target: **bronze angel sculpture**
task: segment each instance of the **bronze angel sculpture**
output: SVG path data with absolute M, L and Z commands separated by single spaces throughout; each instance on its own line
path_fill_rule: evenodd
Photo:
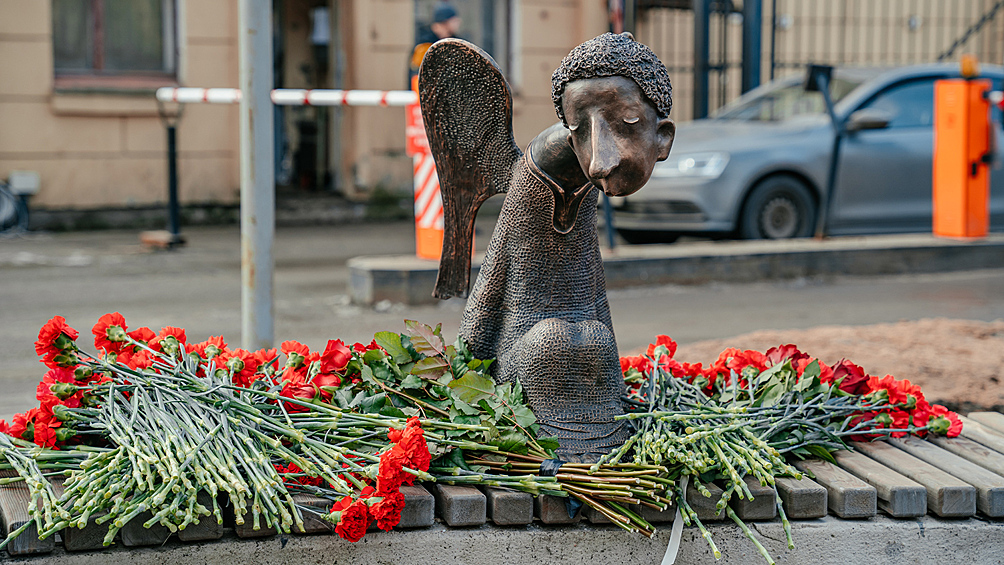
M 427 134 L 437 166 L 444 203 L 445 228 L 443 252 L 435 293 L 436 297 L 468 296 L 473 228 L 477 208 L 492 195 L 506 193 L 500 217 L 463 315 L 459 333 L 478 358 L 496 358 L 492 374 L 498 382 L 519 380 L 544 433 L 559 439 L 562 459 L 589 460 L 621 444 L 629 437 L 623 421 L 616 420 L 624 387 L 608 304 L 595 220 L 598 190 L 615 197 L 633 194 L 646 183 L 656 162 L 668 158 L 676 130 L 670 118 L 671 86 L 667 70 L 652 51 L 628 35 L 607 33 L 575 47 L 552 76 L 552 98 L 560 122 L 542 131 L 522 153 L 515 143 L 512 130 L 512 100 L 509 86 L 492 58 L 473 44 L 455 38 L 437 42 L 428 50 L 419 73 L 420 100 Z

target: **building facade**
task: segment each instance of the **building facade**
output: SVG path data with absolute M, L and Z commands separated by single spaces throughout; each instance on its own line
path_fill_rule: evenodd
M 178 120 L 179 192 L 183 205 L 234 204 L 239 201 L 238 114 L 235 106 L 200 104 L 159 107 L 152 95 L 158 86 L 236 87 L 238 80 L 237 0 L 0 0 L 0 179 L 13 170 L 38 171 L 42 189 L 32 200 L 32 209 L 150 208 L 163 205 L 167 197 L 165 120 Z M 762 79 L 798 71 L 806 61 L 858 64 L 898 64 L 931 61 L 964 38 L 948 58 L 955 61 L 961 52 L 975 52 L 985 61 L 1001 63 L 1004 56 L 1004 13 L 994 0 L 904 0 L 882 8 L 870 0 L 760 0 L 763 6 Z M 437 0 L 274 0 L 275 86 L 285 88 L 404 89 L 418 26 L 428 21 Z M 276 110 L 276 179 L 289 191 L 336 191 L 352 199 L 364 199 L 379 188 L 399 194 L 410 189 L 413 162 L 404 152 L 404 108 L 283 107 Z M 460 33 L 494 55 L 513 86 L 515 139 L 522 146 L 556 119 L 550 100 L 550 73 L 574 45 L 610 29 L 610 0 L 452 0 L 463 22 Z M 652 46 L 669 67 L 674 83 L 677 121 L 691 118 L 693 75 L 693 0 L 630 1 L 636 38 Z M 739 95 L 742 1 L 717 2 L 711 30 L 711 109 Z

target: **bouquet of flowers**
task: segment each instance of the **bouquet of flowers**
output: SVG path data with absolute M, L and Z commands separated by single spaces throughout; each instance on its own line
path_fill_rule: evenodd
M 927 402 L 919 388 L 889 376 L 878 379 L 845 359 L 831 367 L 787 344 L 763 353 L 728 349 L 707 367 L 675 361 L 676 343 L 660 335 L 643 356 L 621 358 L 627 392 L 624 416 L 635 429 L 629 441 L 595 463 L 560 463 L 557 472 L 543 473 L 543 466 L 554 466 L 555 440 L 542 436 L 518 384 L 497 385 L 490 376 L 491 360 L 476 360 L 461 339 L 447 346 L 438 328 L 407 320 L 404 333 L 378 332 L 369 344 L 329 341 L 322 352 L 288 340 L 277 350 L 247 351 L 229 348 L 221 336 L 190 344 L 183 328 L 129 329 L 120 313 L 102 315 L 93 328 L 94 354 L 77 347 L 78 333 L 59 315 L 44 325 L 34 346 L 48 369 L 36 391 L 40 405 L 0 425 L 0 468 L 18 472 L 2 482 L 24 481 L 30 492 L 32 521 L 8 536 L 8 542 L 34 522 L 41 537 L 67 527 L 83 527 L 93 515 L 108 526 L 107 545 L 128 521 L 148 512 L 147 528 L 159 523 L 172 531 L 231 512 L 239 525 L 250 519 L 254 528 L 303 529 L 303 515 L 316 509 L 298 504 L 293 495 L 301 492 L 329 500 L 332 507 L 322 515 L 344 539 L 359 541 L 372 523 L 387 531 L 398 523 L 405 500 L 399 488 L 417 480 L 505 487 L 531 493 L 569 497 L 598 511 L 621 528 L 651 536 L 655 530 L 631 505 L 665 509 L 676 503 L 685 522 L 696 525 L 718 555 L 711 536 L 688 504 L 683 480 L 691 478 L 700 493 L 711 496 L 704 484 L 715 480 L 726 486 L 718 502 L 771 563 L 771 557 L 728 506 L 731 496 L 750 497 L 746 476 L 771 486 L 777 476 L 802 476 L 790 464 L 791 458 L 814 456 L 832 460 L 831 451 L 845 448 L 844 439 L 933 433 L 954 436 L 962 429 L 957 415 Z M 60 497 L 53 490 L 51 480 L 66 480 Z M 216 502 L 222 493 L 231 503 L 226 511 Z M 777 504 L 791 544 L 790 531 L 779 499 Z

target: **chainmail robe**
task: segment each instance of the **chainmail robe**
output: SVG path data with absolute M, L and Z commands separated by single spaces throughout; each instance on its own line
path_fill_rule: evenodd
M 478 358 L 497 358 L 493 373 L 499 382 L 519 380 L 544 434 L 560 439 L 562 455 L 597 455 L 622 444 L 628 437 L 626 426 L 612 417 L 622 412 L 619 403 L 624 387 L 606 294 L 604 276 L 595 224 L 597 189 L 590 184 L 576 189 L 586 191 L 571 230 L 563 234 L 553 228 L 556 182 L 535 162 L 532 142 L 525 155 L 517 159 L 498 223 L 464 313 L 460 333 Z

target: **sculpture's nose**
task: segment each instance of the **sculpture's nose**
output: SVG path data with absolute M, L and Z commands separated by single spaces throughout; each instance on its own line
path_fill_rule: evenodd
M 607 178 L 620 163 L 620 152 L 615 139 L 607 123 L 601 119 L 594 118 L 592 126 L 592 151 L 588 174 L 591 179 L 597 180 Z

